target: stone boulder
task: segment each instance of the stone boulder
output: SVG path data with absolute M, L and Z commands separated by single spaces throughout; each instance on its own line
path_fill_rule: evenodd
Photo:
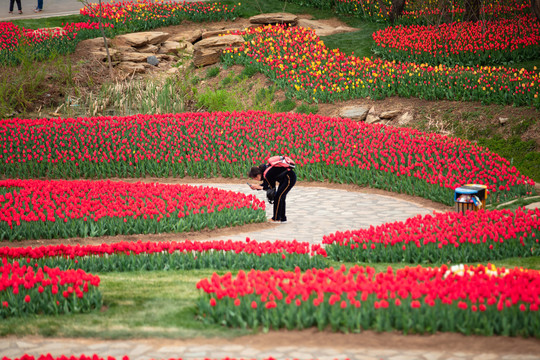
M 288 13 L 269 13 L 267 14 L 263 14 L 252 16 L 249 20 L 251 24 L 267 25 L 270 24 L 287 24 L 293 26 L 297 24 L 298 20 L 298 16 Z
M 222 29 L 218 30 L 206 31 L 202 33 L 202 39 L 205 39 L 211 37 L 223 35 L 231 35 L 231 32 L 238 33 L 243 33 L 244 31 L 240 29 Z
M 392 119 L 396 117 L 400 114 L 400 111 L 396 110 L 392 110 L 390 111 L 386 111 L 380 114 L 379 117 L 386 120 Z
M 413 120 L 413 115 L 408 112 L 403 113 L 398 119 L 398 124 L 401 126 L 407 125 L 409 123 Z
M 104 50 L 104 42 L 102 37 L 96 37 L 98 38 L 89 39 L 79 42 L 78 46 L 82 46 L 81 45 L 90 47 L 91 48 L 97 48 L 101 49 L 102 47 Z M 107 39 L 107 43 L 110 49 L 110 47 L 112 47 L 111 43 L 112 43 L 111 39 Z
M 373 124 L 378 123 L 382 120 L 377 116 L 371 115 L 368 115 L 365 120 L 365 123 L 369 124 Z
M 221 52 L 220 50 L 210 49 L 206 49 L 202 49 L 194 50 L 193 57 L 193 65 L 197 67 L 205 66 L 215 64 L 220 61 Z
M 107 54 L 105 50 L 106 49 L 100 49 L 98 50 L 90 51 L 91 56 L 92 55 L 99 60 L 105 62 L 107 61 Z M 122 54 L 118 51 L 116 49 L 110 48 L 109 49 L 109 54 L 111 58 L 111 61 L 119 61 L 121 58 Z
M 299 19 L 297 27 L 308 28 L 314 30 L 315 34 L 320 37 L 327 36 L 339 33 L 348 32 L 359 31 L 356 28 L 340 26 L 341 27 L 334 27 L 317 20 Z
M 133 49 L 136 51 L 144 53 L 151 53 L 155 54 L 162 48 L 152 44 L 148 44 L 138 48 L 134 49 L 132 46 L 132 50 Z
M 182 47 L 182 45 L 180 42 L 174 41 L 165 41 L 161 46 L 159 49 L 158 53 L 161 54 L 169 54 L 176 55 L 180 49 L 185 48 L 185 43 Z
M 127 62 L 121 62 L 117 67 L 117 69 L 130 73 L 144 73 L 145 71 L 145 66 L 139 63 L 130 62 L 126 61 Z
M 146 62 L 148 58 L 148 57 L 155 56 L 159 59 L 163 59 L 164 55 L 160 54 L 161 55 L 156 55 L 152 53 L 151 53 L 150 53 L 128 52 L 130 53 L 125 53 L 121 54 L 121 59 L 122 61 L 133 62 L 137 63 L 138 62 Z
M 179 33 L 170 38 L 169 40 L 174 41 L 180 42 L 184 41 L 188 42 L 192 44 L 202 39 L 202 36 L 203 30 L 199 29 L 191 31 L 187 31 L 180 33 Z
M 204 66 L 214 64 L 218 62 L 223 50 L 230 47 L 234 48 L 240 46 L 244 43 L 243 37 L 238 35 L 224 35 L 226 36 L 213 37 L 201 40 L 194 45 L 193 52 L 193 64 L 196 66 Z
M 360 121 L 364 121 L 368 115 L 369 109 L 365 107 L 361 106 L 348 106 L 341 109 L 340 110 L 338 116 L 344 118 L 349 118 L 353 120 Z
M 135 33 L 120 35 L 115 38 L 120 44 L 124 44 L 138 48 L 142 47 L 148 44 L 156 45 L 161 43 L 167 40 L 171 36 L 167 33 L 163 32 L 139 32 Z

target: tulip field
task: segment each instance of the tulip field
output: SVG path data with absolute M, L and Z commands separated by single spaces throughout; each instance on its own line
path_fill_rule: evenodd
M 82 312 L 87 312 L 94 309 L 100 309 L 102 304 L 102 298 L 98 288 L 100 281 L 100 277 L 85 273 L 83 270 L 61 270 L 57 268 L 41 267 L 34 267 L 34 264 L 21 264 L 16 261 L 10 262 L 4 256 L 0 265 L 1 278 L 0 283 L 0 318 L 15 316 L 22 316 L 30 314 L 62 314 Z
M 292 0 L 293 3 L 298 3 L 323 9 L 334 9 L 337 14 L 352 16 L 375 22 L 389 22 L 389 17 L 388 11 L 392 8 L 392 2 L 389 0 L 378 1 L 364 0 Z M 414 1 L 406 1 L 403 13 L 396 21 L 401 24 L 424 24 L 440 21 L 442 13 L 441 5 L 441 1 L 423 0 L 416 0 Z M 530 11 L 531 3 L 525 0 L 514 0 L 508 1 L 488 0 L 482 2 L 480 6 L 480 12 L 486 19 L 490 19 L 503 17 L 506 18 L 526 11 Z M 465 1 L 461 0 L 453 0 L 448 2 L 446 11 L 449 16 L 458 21 L 462 20 L 466 8 Z
M 311 102 L 332 102 L 360 98 L 382 99 L 390 96 L 411 97 L 432 100 L 445 100 L 478 101 L 484 104 L 497 104 L 540 107 L 540 76 L 538 72 L 503 67 L 475 66 L 447 66 L 440 63 L 435 66 L 423 63 L 389 61 L 378 58 L 359 58 L 352 55 L 348 56 L 337 49 L 329 50 L 312 29 L 278 26 L 263 27 L 246 29 L 247 42 L 242 46 L 224 53 L 222 60 L 227 65 L 237 64 L 254 66 L 261 72 L 273 80 L 278 87 L 286 91 L 288 96 Z
M 465 334 L 521 336 L 540 336 L 540 318 L 538 289 L 540 285 L 540 272 L 521 268 L 503 269 L 480 265 L 453 269 L 446 266 L 426 268 L 420 266 L 394 270 L 390 266 L 386 272 L 376 272 L 373 268 L 354 265 L 349 271 L 343 265 L 339 270 L 334 268 L 290 271 L 277 270 L 240 272 L 234 277 L 229 273 L 222 276 L 215 274 L 210 278 L 201 280 L 196 286 L 204 293 L 198 304 L 198 312 L 206 322 L 225 322 L 228 326 L 273 329 L 300 329 L 316 326 L 321 330 L 329 328 L 335 331 L 354 332 L 369 329 L 380 331 L 398 330 L 408 333 L 460 332 Z
M 0 256 L 5 259 L 30 262 L 39 266 L 57 267 L 61 269 L 71 269 L 75 268 L 93 272 L 114 272 L 144 270 L 150 271 L 159 270 L 188 270 L 208 268 L 215 269 L 257 269 L 266 270 L 270 268 L 293 269 L 297 267 L 304 269 L 326 267 L 326 251 L 319 245 L 312 245 L 295 241 L 256 242 L 248 238 L 245 242 L 221 241 L 200 241 L 194 242 L 187 240 L 183 242 L 125 242 L 97 245 L 50 245 L 32 248 L 8 247 L 0 248 Z
M 501 19 L 485 22 L 459 22 L 447 23 L 436 26 L 421 26 L 415 25 L 390 27 L 377 31 L 373 35 L 376 44 L 373 50 L 378 55 L 387 60 L 404 61 L 419 63 L 428 63 L 435 66 L 440 64 L 472 66 L 479 65 L 497 65 L 512 61 L 517 62 L 536 58 L 540 52 L 540 24 L 536 18 L 531 15 L 509 19 Z
M 196 231 L 205 228 L 211 229 L 254 222 L 265 221 L 265 204 L 254 197 L 212 188 L 196 187 L 187 185 L 137 184 L 103 181 L 0 180 L 0 240 L 9 240 L 80 237 L 91 237 L 124 234 L 137 234 Z
M 290 156 L 298 165 L 296 171 L 301 179 L 365 185 L 424 197 L 449 205 L 453 205 L 453 189 L 465 183 L 485 184 L 491 194 L 487 201 L 509 199 L 528 194 L 533 191 L 534 181 L 523 175 L 504 158 L 470 142 L 410 129 L 360 123 L 347 119 L 249 111 L 228 113 L 187 113 L 171 115 L 144 115 L 128 117 L 106 117 L 41 120 L 6 120 L 0 123 L 0 133 L 5 138 L 0 155 L 2 177 L 56 178 L 68 175 L 75 178 L 138 177 L 150 176 L 165 177 L 243 177 L 248 167 L 261 163 L 269 156 L 278 153 Z
M 328 256 L 334 260 L 350 262 L 396 262 L 419 263 L 425 262 L 436 263 L 450 263 L 489 261 L 515 257 L 540 256 L 540 210 L 519 209 L 515 211 L 499 210 L 471 212 L 465 214 L 453 212 L 441 213 L 410 218 L 404 222 L 388 223 L 375 227 L 336 233 L 326 236 L 323 240 Z
M 436 212 L 375 226 L 336 231 L 311 242 L 280 240 L 259 242 L 253 235 L 242 241 L 189 239 L 190 233 L 267 222 L 266 205 L 260 197 L 204 186 L 165 183 L 171 178 L 202 182 L 214 178 L 244 183 L 247 171 L 274 155 L 285 155 L 294 160 L 299 181 L 356 185 L 420 197 L 448 206 L 455 206 L 454 189 L 467 184 L 485 185 L 487 206 L 536 195 L 535 181 L 524 174 L 509 160 L 473 141 L 413 129 L 324 116 L 260 111 L 205 112 L 203 108 L 197 112 L 68 118 L 0 118 L 0 244 L 0 317 L 12 325 L 21 320 L 32 335 L 42 335 L 39 321 L 80 321 L 83 329 L 72 336 L 96 335 L 95 328 L 115 328 L 103 336 L 132 337 L 131 326 L 143 326 L 167 336 L 205 335 L 203 326 L 222 332 L 237 329 L 267 330 L 316 328 L 321 331 L 356 333 L 368 330 L 423 334 L 446 332 L 486 336 L 498 335 L 540 338 L 540 270 L 504 264 L 537 264 L 540 257 L 540 209 L 494 210 Z M 430 100 L 474 101 L 486 104 L 525 106 L 540 111 L 540 72 L 502 65 L 537 58 L 540 50 L 540 24 L 529 12 L 530 3 L 485 1 L 481 6 L 486 22 L 464 22 L 464 1 L 455 0 L 451 9 L 452 20 L 435 25 L 430 21 L 442 15 L 429 0 L 407 1 L 404 15 L 396 24 L 374 32 L 374 57 L 357 57 L 329 47 L 309 28 L 279 25 L 252 27 L 239 32 L 246 40 L 243 46 L 224 50 L 220 66 L 245 65 L 266 75 L 288 97 L 311 103 L 331 103 L 362 98 L 413 97 Z M 240 5 L 229 6 L 222 3 L 133 0 L 85 6 L 80 12 L 83 22 L 70 23 L 56 30 L 31 30 L 8 22 L 0 23 L 0 65 L 17 65 L 21 55 L 43 60 L 55 53 L 72 53 L 80 40 L 99 36 L 98 19 L 102 20 L 107 36 L 178 25 L 185 21 L 216 21 L 236 19 Z M 302 4 L 387 24 L 389 0 L 302 0 Z M 50 355 L 24 355 L 19 360 L 59 360 Z M 102 360 L 98 355 L 69 357 L 74 360 Z M 174 241 L 160 241 L 159 234 L 174 234 Z M 0 323 L 0 334 L 19 334 L 9 329 Z M 152 233 L 154 241 L 134 238 Z M 193 294 L 170 283 L 188 285 Z M 76 244 L 82 237 L 87 244 Z

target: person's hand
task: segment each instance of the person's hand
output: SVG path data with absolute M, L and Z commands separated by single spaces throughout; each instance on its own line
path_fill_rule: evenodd
M 251 189 L 256 190 L 262 190 L 262 186 L 257 184 L 253 185 L 254 184 L 250 184 Z

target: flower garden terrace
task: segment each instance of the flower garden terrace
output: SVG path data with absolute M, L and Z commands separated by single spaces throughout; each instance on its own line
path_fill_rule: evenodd
M 410 129 L 360 123 L 347 119 L 339 119 L 310 115 L 282 114 L 249 111 L 228 113 L 191 113 L 160 115 L 141 115 L 129 117 L 103 117 L 70 119 L 32 120 L 19 119 L 5 120 L 0 124 L 2 177 L 57 178 L 67 175 L 74 178 L 137 177 L 145 176 L 168 177 L 244 177 L 248 167 L 262 163 L 267 157 L 277 153 L 288 155 L 298 163 L 297 172 L 301 180 L 328 181 L 369 186 L 423 197 L 449 205 L 453 205 L 453 189 L 464 184 L 473 183 L 486 185 L 490 193 L 488 201 L 509 199 L 534 192 L 534 181 L 522 175 L 506 159 L 468 141 Z
M 222 61 L 227 65 L 236 64 L 253 66 L 273 80 L 278 87 L 285 90 L 288 96 L 311 102 L 332 102 L 357 98 L 383 99 L 390 96 L 415 97 L 431 100 L 441 100 L 480 101 L 484 104 L 512 104 L 518 106 L 527 106 L 540 107 L 540 80 L 538 72 L 502 67 L 476 66 L 472 67 L 419 64 L 411 62 L 400 62 L 349 56 L 340 51 L 328 49 L 313 30 L 295 27 L 273 26 L 246 29 L 246 41 L 243 46 L 223 52 Z

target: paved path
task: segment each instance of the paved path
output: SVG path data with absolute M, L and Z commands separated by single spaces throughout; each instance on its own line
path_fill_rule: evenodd
M 98 340 L 91 343 L 85 340 L 71 339 L 47 339 L 23 340 L 11 339 L 0 339 L 0 354 L 12 359 L 23 354 L 37 356 L 41 354 L 50 354 L 54 356 L 84 354 L 88 356 L 95 354 L 107 360 L 108 355 L 120 360 L 127 355 L 130 360 L 171 359 L 223 359 L 227 358 L 263 360 L 271 357 L 277 360 L 295 359 L 302 360 L 312 359 L 329 360 L 485 360 L 535 360 L 540 359 L 540 354 L 524 354 L 517 351 L 513 353 L 498 354 L 493 352 L 480 353 L 472 351 L 462 350 L 434 351 L 435 350 L 423 351 L 419 349 L 392 349 L 392 343 L 386 349 L 370 347 L 368 343 L 337 350 L 332 347 L 281 346 L 277 343 L 273 348 L 256 346 L 232 344 L 225 344 L 215 345 L 213 340 L 209 338 L 206 344 L 200 342 L 195 345 L 190 345 L 183 342 L 176 343 L 172 340 L 165 340 L 161 343 L 149 340 L 140 340 L 116 341 Z
M 320 244 L 324 236 L 335 232 L 369 227 L 371 225 L 378 225 L 386 222 L 403 221 L 418 214 L 429 214 L 432 210 L 409 202 L 400 200 L 387 196 L 316 187 L 295 186 L 287 196 L 287 223 L 281 224 L 274 228 L 248 233 L 240 233 L 226 238 L 233 240 L 244 240 L 247 236 L 256 241 L 294 240 L 316 244 Z M 253 191 L 245 184 L 203 184 L 210 186 L 248 194 L 253 194 L 263 201 L 266 199 L 264 191 Z M 273 205 L 266 203 L 267 207 L 266 211 L 268 219 L 272 217 Z

